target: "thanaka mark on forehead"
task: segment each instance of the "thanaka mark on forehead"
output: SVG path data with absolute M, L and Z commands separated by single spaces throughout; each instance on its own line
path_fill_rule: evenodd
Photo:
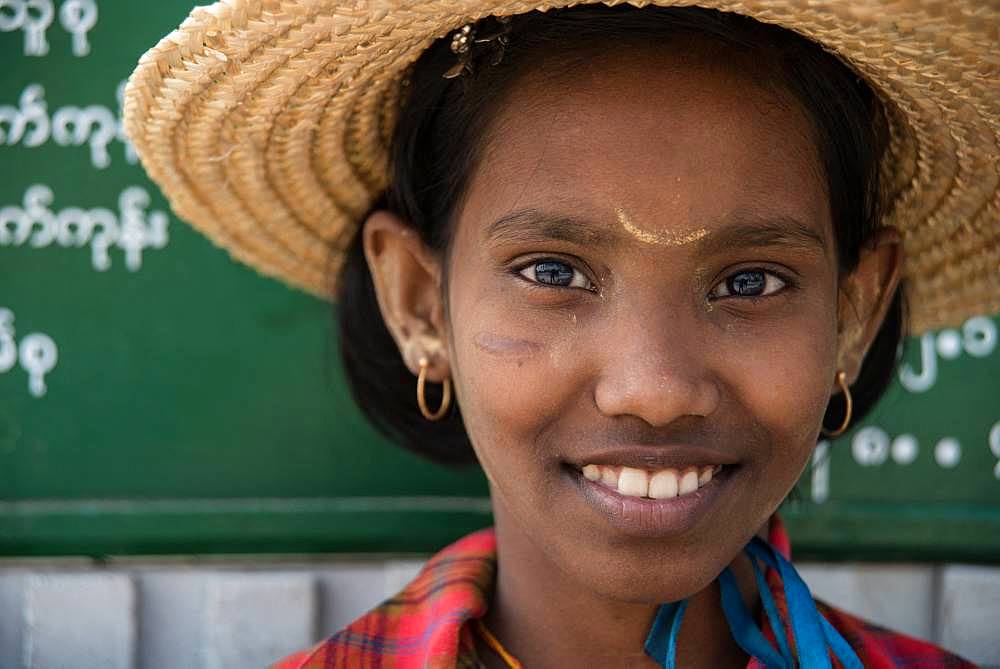
M 790 215 L 741 210 L 732 211 L 706 227 L 673 232 L 654 232 L 640 228 L 633 223 L 622 207 L 615 207 L 619 225 L 615 226 L 572 213 L 548 212 L 529 207 L 508 213 L 486 227 L 485 238 L 495 244 L 525 244 L 561 241 L 592 248 L 597 246 L 612 248 L 631 238 L 642 243 L 671 247 L 678 247 L 695 244 L 700 255 L 712 255 L 735 249 L 786 247 L 808 252 L 829 253 L 828 244 L 823 235 L 801 219 Z
M 710 231 L 704 227 L 685 232 L 652 232 L 635 226 L 626 212 L 620 207 L 615 209 L 617 219 L 624 230 L 641 242 L 649 244 L 668 246 L 681 246 L 698 241 L 709 235 Z

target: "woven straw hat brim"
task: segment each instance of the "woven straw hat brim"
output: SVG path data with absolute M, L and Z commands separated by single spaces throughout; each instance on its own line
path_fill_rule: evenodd
M 413 0 L 227 0 L 194 10 L 182 25 L 142 56 L 124 91 L 124 126 L 151 178 L 159 185 L 176 212 L 243 263 L 328 300 L 345 250 L 367 209 L 386 186 L 388 151 L 404 70 L 434 41 L 464 24 L 487 15 L 510 15 L 577 4 L 572 2 Z M 890 107 L 891 147 L 884 171 L 895 195 L 888 223 L 899 228 L 904 240 L 911 328 L 915 332 L 955 324 L 972 315 L 1000 311 L 1000 60 L 997 0 L 704 0 L 695 5 L 748 15 L 795 30 L 834 51 L 872 83 Z M 667 0 L 635 5 L 692 4 Z

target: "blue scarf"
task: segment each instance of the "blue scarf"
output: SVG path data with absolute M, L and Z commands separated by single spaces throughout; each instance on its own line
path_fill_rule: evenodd
M 777 641 L 777 648 L 766 638 L 744 603 L 732 572 L 727 566 L 719 576 L 722 608 L 734 639 L 747 654 L 764 663 L 768 669 L 831 669 L 830 651 L 846 669 L 863 669 L 863 665 L 848 643 L 817 610 L 809 589 L 792 565 L 768 543 L 755 537 L 744 549 L 753 567 L 763 607 Z M 688 600 L 660 605 L 644 645 L 644 651 L 664 669 L 675 669 L 677 639 Z M 759 563 L 776 571 L 781 580 L 787 604 L 795 651 L 793 656 L 786 630 Z

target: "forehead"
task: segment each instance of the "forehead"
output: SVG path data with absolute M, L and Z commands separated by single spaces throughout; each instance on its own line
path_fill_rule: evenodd
M 471 178 L 462 217 L 471 216 L 485 225 L 516 208 L 565 206 L 613 221 L 616 210 L 624 210 L 647 226 L 702 226 L 739 215 L 790 217 L 814 222 L 825 238 L 829 224 L 828 203 L 813 130 L 801 107 L 778 86 L 766 84 L 758 65 L 719 50 L 703 51 L 677 44 L 665 49 L 630 47 L 605 51 L 574 61 L 573 67 L 547 67 L 543 61 L 519 79 L 505 98 L 487 132 L 482 159 Z

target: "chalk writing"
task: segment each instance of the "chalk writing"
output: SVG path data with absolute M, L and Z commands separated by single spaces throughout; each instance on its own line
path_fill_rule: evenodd
M 60 23 L 72 36 L 72 49 L 75 56 L 80 57 L 88 55 L 90 51 L 90 46 L 86 35 L 96 24 L 98 16 L 97 6 L 95 0 L 65 0 L 60 9 Z
M 143 187 L 131 186 L 122 191 L 118 199 L 119 215 L 105 208 L 84 209 L 77 207 L 69 207 L 56 212 L 50 208 L 54 198 L 52 189 L 46 185 L 36 184 L 29 187 L 24 194 L 22 206 L 6 206 L 0 209 L 0 246 L 27 246 L 38 249 L 53 244 L 65 247 L 81 247 L 90 244 L 93 269 L 104 271 L 111 267 L 109 249 L 116 247 L 123 250 L 127 269 L 134 272 L 141 268 L 143 250 L 148 248 L 163 249 L 168 242 L 168 215 L 160 211 L 145 212 L 150 203 L 150 196 Z
M 99 169 L 107 168 L 111 162 L 107 146 L 114 140 L 124 144 L 126 160 L 131 163 L 137 162 L 137 154 L 125 135 L 121 118 L 121 112 L 125 81 L 117 88 L 118 111 L 117 116 L 110 108 L 100 105 L 89 105 L 85 107 L 69 106 L 60 107 L 49 117 L 44 87 L 37 83 L 28 84 L 20 95 L 17 107 L 8 105 L 0 106 L 0 142 L 9 146 L 20 144 L 31 149 L 40 146 L 51 139 L 59 146 L 89 146 L 92 165 Z
M 813 502 L 820 504 L 826 502 L 829 496 L 830 454 L 829 452 L 830 442 L 826 441 L 821 441 L 817 445 L 812 455 L 810 492 Z
M 857 464 L 864 467 L 878 466 L 883 464 L 891 457 L 897 464 L 904 465 L 912 464 L 916 460 L 919 453 L 919 442 L 913 434 L 902 434 L 891 440 L 888 433 L 878 426 L 866 426 L 856 432 L 852 439 L 851 446 L 852 455 Z M 944 437 L 936 445 L 933 452 L 935 461 L 940 467 L 949 469 L 955 467 L 960 462 L 962 449 L 959 441 L 952 437 Z
M 988 436 L 988 444 L 990 449 L 997 461 L 993 470 L 995 478 L 1000 479 L 1000 419 L 992 427 Z
M 883 465 L 890 458 L 900 465 L 909 465 L 915 462 L 920 451 L 917 437 L 911 434 L 902 434 L 892 439 L 886 431 L 876 426 L 866 426 L 857 431 L 852 438 L 851 451 L 855 463 L 863 467 L 875 467 Z M 810 497 L 815 504 L 822 504 L 830 498 L 831 443 L 825 440 L 819 442 L 812 454 L 811 465 Z M 954 469 L 960 463 L 962 455 L 962 445 L 956 437 L 942 437 L 936 444 L 932 452 L 935 463 L 945 469 Z M 987 439 L 988 446 L 996 460 L 993 469 L 994 478 L 1000 479 L 1000 420 L 990 428 Z
M 106 107 L 94 105 L 81 108 L 73 106 L 60 107 L 52 116 L 52 137 L 57 144 L 63 146 L 82 146 L 85 142 L 90 146 L 92 164 L 98 168 L 105 168 L 111 164 L 107 149 L 108 144 L 117 137 L 117 123 L 111 111 Z
M 0 374 L 10 371 L 19 360 L 22 369 L 28 373 L 28 390 L 33 397 L 43 397 L 47 391 L 45 377 L 55 366 L 58 360 L 58 351 L 55 343 L 48 335 L 41 333 L 31 333 L 22 338 L 19 344 L 15 340 L 14 313 L 9 309 L 0 307 Z
M 54 0 L 0 0 L 0 32 L 12 32 L 20 30 L 24 32 L 24 56 L 46 56 L 49 51 L 49 45 L 45 34 L 55 17 Z M 72 37 L 72 51 L 75 56 L 82 57 L 90 54 L 90 46 L 87 36 L 88 32 L 95 26 L 98 18 L 98 8 L 95 0 L 64 0 L 59 11 L 59 23 Z
M 851 446 L 854 459 L 860 466 L 877 466 L 883 464 L 889 456 L 891 446 L 889 436 L 883 429 L 875 426 L 867 426 L 857 431 L 853 437 Z
M 993 320 L 985 316 L 978 316 L 969 319 L 961 326 L 961 333 L 953 329 L 946 329 L 936 333 L 925 333 L 920 339 L 920 367 L 919 371 L 909 364 L 902 365 L 899 372 L 899 379 L 902 386 L 911 393 L 922 393 L 931 389 L 938 379 L 938 358 L 945 360 L 953 360 L 959 357 L 963 352 L 972 357 L 981 358 L 989 356 L 996 349 L 998 336 L 996 324 Z
M 40 146 L 48 139 L 50 131 L 50 124 L 44 99 L 44 88 L 39 84 L 29 84 L 22 92 L 19 99 L 19 108 L 8 106 L 0 106 L 0 140 L 9 145 L 14 145 L 23 140 L 24 145 L 30 147 Z M 5 133 L 3 126 L 4 122 L 9 126 Z M 33 126 L 29 132 L 28 128 L 29 123 Z
M 934 458 L 938 465 L 944 468 L 953 468 L 958 464 L 961 458 L 961 443 L 956 439 L 951 437 L 947 437 L 940 440 L 935 447 L 934 452 Z
M 911 434 L 903 434 L 890 441 L 889 435 L 882 428 L 875 426 L 867 426 L 857 431 L 852 440 L 851 449 L 854 460 L 859 465 L 865 467 L 884 465 L 890 455 L 897 464 L 904 465 L 912 464 L 916 460 L 920 450 L 917 438 Z M 946 436 L 937 441 L 932 452 L 935 463 L 943 469 L 953 469 L 960 463 L 963 453 L 962 443 L 954 436 Z M 1000 421 L 997 421 L 988 432 L 987 441 L 988 447 L 997 460 L 993 470 L 994 476 L 1000 480 Z M 825 442 L 821 442 L 813 458 L 813 466 L 817 465 L 818 452 L 822 446 L 825 455 Z M 822 475 L 828 477 L 828 471 Z
M 890 455 L 895 462 L 902 465 L 907 465 L 914 462 L 919 452 L 919 444 L 917 438 L 911 434 L 902 434 L 893 439 L 890 446 Z
M 47 54 L 49 49 L 45 34 L 54 17 L 54 10 L 51 0 L 0 0 L 0 31 L 9 32 L 20 30 L 24 31 L 24 55 L 29 56 L 43 56 Z

